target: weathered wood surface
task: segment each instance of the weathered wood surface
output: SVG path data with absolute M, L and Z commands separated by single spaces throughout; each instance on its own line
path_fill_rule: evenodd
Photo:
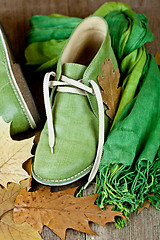
M 11 43 L 16 61 L 21 63 L 24 70 L 24 61 L 25 36 L 29 28 L 29 20 L 31 16 L 38 14 L 48 15 L 52 13 L 58 13 L 68 15 L 70 16 L 85 17 L 92 13 L 101 5 L 107 1 L 103 0 L 32 0 L 0 0 L 0 21 L 3 25 Z M 103 228 L 95 224 L 91 224 L 91 228 L 100 236 L 91 236 L 71 230 L 67 230 L 66 240 L 160 240 L 160 212 L 151 206 L 148 211 L 145 209 L 138 217 L 135 213 L 131 215 L 130 221 L 126 227 L 118 231 L 113 224 L 108 224 Z M 138 13 L 145 13 L 149 20 L 149 26 L 155 36 L 155 40 L 152 42 L 147 44 L 146 48 L 150 53 L 155 54 L 156 51 L 160 51 L 160 13 L 159 15 L 160 7 L 160 0 L 124 0 L 123 2 L 128 4 Z M 26 74 L 26 77 L 39 109 L 40 113 L 43 117 L 42 90 L 41 88 L 42 82 L 41 80 L 42 76 L 32 75 Z M 46 240 L 57 240 L 59 239 L 51 230 L 46 227 L 45 226 L 41 236 Z M 35 85 L 40 87 L 35 88 Z
M 8 35 L 12 45 L 15 55 L 17 61 L 22 63 L 24 54 L 25 38 L 26 33 L 29 29 L 29 21 L 30 17 L 37 14 L 41 14 L 48 15 L 52 13 L 56 13 L 65 14 L 70 16 L 85 17 L 92 13 L 99 7 L 107 1 L 103 0 L 56 0 L 26 0 L 0 0 L 0 20 L 4 27 Z M 154 54 L 156 50 L 160 50 L 160 45 L 159 47 L 160 39 L 160 18 L 159 14 L 160 8 L 160 0 L 124 0 L 123 2 L 128 4 L 138 13 L 145 13 L 149 20 L 149 25 L 151 29 L 155 36 L 155 41 L 148 45 L 149 50 Z M 114 2 L 118 2 L 117 0 Z

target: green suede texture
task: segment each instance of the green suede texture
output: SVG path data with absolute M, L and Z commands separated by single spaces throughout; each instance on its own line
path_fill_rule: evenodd
M 97 150 L 99 129 L 98 110 L 96 98 L 87 93 L 87 96 L 69 93 L 64 93 L 56 92 L 54 99 L 54 103 L 52 108 L 55 133 L 55 145 L 53 149 L 54 153 L 52 155 L 48 141 L 48 129 L 46 123 L 41 135 L 40 140 L 37 147 L 35 157 L 32 168 L 34 178 L 45 184 L 51 185 L 66 184 L 72 181 L 76 181 L 81 176 L 89 172 L 94 161 Z M 73 63 L 65 63 L 61 69 L 61 56 L 58 62 L 57 69 L 57 80 L 60 79 L 61 74 L 76 80 L 83 79 L 86 85 L 90 86 L 89 81 L 91 79 L 97 82 L 97 76 L 102 74 L 101 66 L 104 62 L 106 58 L 112 59 L 115 70 L 117 65 L 111 45 L 111 42 L 108 30 L 106 36 L 98 52 L 91 62 L 88 67 Z M 105 117 L 105 132 L 107 132 L 109 120 L 108 117 Z
M 67 179 L 78 173 L 82 171 L 92 164 L 96 151 L 97 142 L 96 141 L 98 134 L 98 121 L 90 110 L 90 107 L 88 102 L 86 96 L 76 95 L 77 94 L 59 93 L 57 91 L 54 101 L 53 110 L 53 114 L 56 140 L 54 148 L 54 154 L 50 154 L 50 148 L 48 144 L 48 129 L 46 124 L 41 136 L 41 139 L 39 143 L 37 148 L 35 160 L 34 171 L 43 178 L 51 179 Z
M 30 128 L 29 122 L 26 118 L 24 111 L 22 108 L 21 104 L 13 84 L 12 81 L 8 66 L 4 49 L 1 38 L 0 39 L 0 89 L 0 99 L 1 97 L 0 104 L 0 114 L 6 122 L 12 122 L 11 125 L 11 135 L 13 135 L 24 131 Z

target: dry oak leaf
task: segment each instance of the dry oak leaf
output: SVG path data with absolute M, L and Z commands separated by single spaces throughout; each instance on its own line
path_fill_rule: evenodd
M 27 172 L 30 176 L 29 180 L 28 178 L 28 183 L 27 190 L 30 190 L 32 182 L 32 175 L 31 168 L 32 162 L 32 158 L 29 159 L 22 164 L 23 169 L 26 171 L 27 171 Z
M 7 123 L 3 121 L 2 117 L 0 117 L 0 147 L 1 151 L 0 158 L 0 185 L 4 186 L 6 189 L 9 182 L 19 183 L 20 181 L 30 177 L 26 171 L 22 168 L 22 164 L 29 158 L 33 156 L 31 153 L 33 142 L 34 137 L 25 140 L 17 141 L 12 140 L 10 136 L 10 123 Z
M 63 240 L 65 239 L 66 231 L 69 228 L 82 232 L 96 235 L 89 226 L 89 221 L 97 223 L 103 226 L 108 222 L 115 222 L 115 216 L 119 216 L 123 217 L 122 213 L 116 211 L 112 211 L 113 206 L 107 206 L 105 211 L 102 210 L 96 205 L 94 203 L 97 198 L 98 194 L 78 198 L 74 197 L 75 192 L 77 188 L 68 189 L 63 191 L 52 193 L 48 187 L 44 187 L 34 192 L 27 192 L 25 188 L 20 192 L 15 201 L 14 215 L 14 219 L 16 223 L 22 223 L 26 221 L 32 225 L 36 229 L 41 233 L 43 226 L 45 225 L 48 227 Z
M 13 216 L 14 202 L 16 197 L 22 188 L 27 187 L 29 183 L 29 179 L 26 180 L 20 182 L 22 183 L 18 184 L 12 183 L 8 184 L 8 191 L 4 188 L 0 187 L 0 240 L 5 240 L 3 239 L 10 240 L 16 239 L 27 240 L 40 240 L 41 238 L 38 232 L 27 223 L 20 224 L 16 224 L 13 220 Z
M 160 52 L 156 52 L 155 57 L 155 59 L 158 65 L 160 65 Z
M 102 64 L 102 77 L 100 76 L 98 76 L 98 80 L 99 84 L 103 90 L 104 91 L 101 91 L 103 101 L 106 106 L 107 104 L 108 109 L 106 111 L 107 116 L 108 116 L 112 121 L 115 115 L 119 100 L 121 91 L 121 87 L 118 86 L 119 84 L 120 73 L 118 67 L 115 71 L 114 73 L 113 68 L 112 60 L 110 60 L 106 59 L 104 64 Z
M 148 208 L 147 209 L 150 207 L 151 203 L 151 201 L 149 200 L 145 200 L 143 205 L 141 208 L 139 205 L 138 209 L 137 214 L 138 215 L 142 212 L 144 208 Z

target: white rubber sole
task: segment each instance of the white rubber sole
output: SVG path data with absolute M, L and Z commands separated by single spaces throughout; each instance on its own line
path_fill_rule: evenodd
M 32 116 L 32 115 L 25 101 L 25 99 L 24 99 L 19 87 L 14 76 L 10 62 L 9 56 L 6 45 L 5 40 L 3 36 L 2 30 L 0 28 L 0 36 L 4 51 L 5 56 L 8 66 L 9 74 L 10 72 L 11 85 L 20 104 L 29 123 L 29 125 L 30 125 L 32 129 L 36 128 L 37 126 L 33 117 Z

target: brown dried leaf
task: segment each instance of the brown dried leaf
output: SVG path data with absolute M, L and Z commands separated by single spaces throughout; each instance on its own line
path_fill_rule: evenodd
M 148 209 L 151 203 L 151 201 L 149 200 L 145 200 L 143 205 L 141 208 L 139 205 L 138 209 L 137 214 L 138 215 L 142 212 L 144 208 L 147 208 Z
M 39 141 L 42 130 L 40 130 L 36 132 L 34 141 L 36 146 L 37 146 Z
M 29 179 L 23 181 L 19 184 L 12 183 L 8 184 L 8 191 L 4 188 L 0 187 L 0 240 L 5 240 L 3 239 L 10 240 L 16 239 L 29 240 L 40 240 L 41 238 L 37 231 L 32 228 L 28 223 L 18 224 L 14 223 L 13 218 L 14 201 L 20 190 L 28 186 L 29 182 Z
M 27 172 L 31 177 L 32 175 L 31 170 L 32 158 L 28 159 L 28 160 L 24 162 L 22 166 L 25 171 L 27 171 Z
M 6 188 L 7 188 L 7 184 L 10 182 L 19 183 L 20 181 L 30 177 L 26 171 L 22 168 L 22 164 L 29 158 L 32 156 L 31 151 L 32 146 L 34 137 L 25 140 L 17 141 L 12 140 L 10 136 L 10 123 L 5 123 L 2 118 L 1 116 L 0 119 L 0 137 L 1 135 L 0 142 L 0 147 L 1 151 L 0 160 L 0 184 Z
M 28 191 L 31 187 L 32 177 L 31 166 L 32 162 L 32 158 L 28 159 L 28 160 L 24 162 L 22 166 L 24 170 L 28 173 L 30 177 L 29 182 L 27 189 Z
M 118 87 L 119 81 L 120 76 L 119 69 L 116 69 L 114 73 L 113 68 L 112 60 L 110 60 L 106 59 L 104 64 L 102 64 L 102 77 L 100 76 L 98 76 L 98 81 L 103 91 L 101 91 L 103 101 L 106 106 L 107 104 L 108 109 L 106 111 L 107 116 L 109 116 L 111 120 L 113 120 L 115 115 L 118 104 L 121 91 L 121 87 Z
M 102 210 L 96 205 L 94 203 L 97 198 L 98 194 L 88 196 L 79 198 L 74 197 L 75 192 L 77 188 L 69 189 L 63 191 L 52 193 L 50 192 L 50 188 L 44 187 L 35 192 L 27 192 L 26 189 L 22 190 L 17 197 L 15 203 L 14 215 L 14 219 L 16 223 L 22 223 L 26 221 L 29 223 L 40 232 L 42 231 L 43 225 L 45 225 L 52 229 L 62 240 L 66 239 L 65 238 L 66 230 L 69 228 L 75 229 L 75 230 L 90 234 L 95 234 L 89 226 L 89 220 L 99 224 L 103 226 L 108 222 L 114 222 L 115 216 L 119 216 L 124 217 L 121 213 L 116 211 L 112 211 L 113 206 L 107 206 L 105 211 Z
M 155 57 L 155 59 L 158 65 L 160 65 L 160 52 L 156 52 Z

